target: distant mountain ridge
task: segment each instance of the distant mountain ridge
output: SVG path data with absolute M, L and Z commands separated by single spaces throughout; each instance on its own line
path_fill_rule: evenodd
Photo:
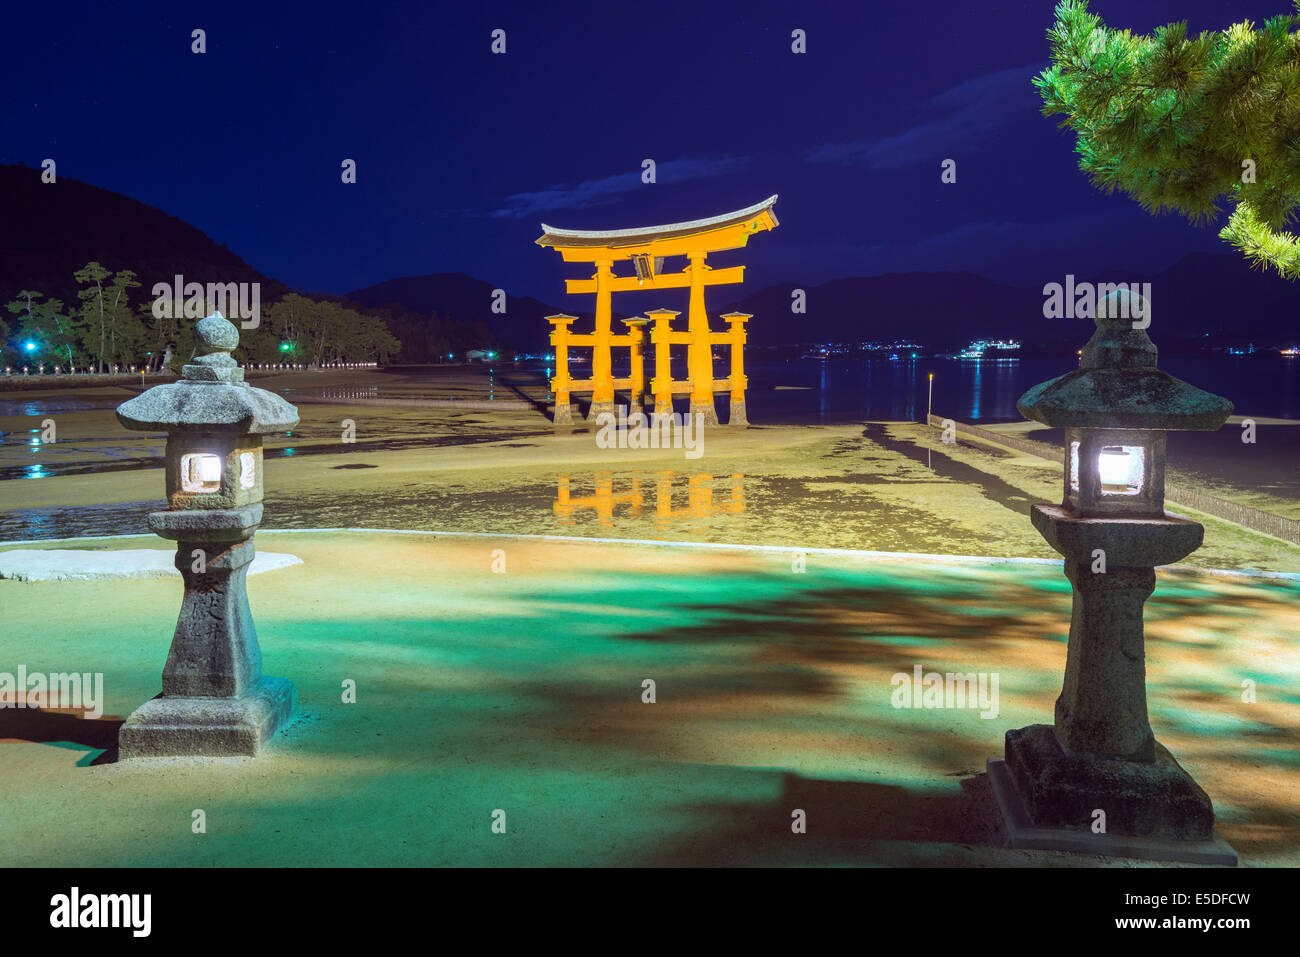
M 77 303 L 74 272 L 93 260 L 116 272 L 125 268 L 135 271 L 142 286 L 135 291 L 135 303 L 147 300 L 154 282 L 171 282 L 178 273 L 188 282 L 260 282 L 262 302 L 277 298 L 291 290 L 284 283 L 265 275 L 195 227 L 160 210 L 116 192 L 91 185 L 60 175 L 55 183 L 41 183 L 41 170 L 18 165 L 0 165 L 0 306 L 14 299 L 21 289 L 34 289 L 73 305 Z

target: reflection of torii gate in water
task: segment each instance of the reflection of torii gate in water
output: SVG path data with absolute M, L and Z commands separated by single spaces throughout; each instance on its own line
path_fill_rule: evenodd
M 639 410 L 645 386 L 642 326 L 653 323 L 649 338 L 655 347 L 655 374 L 650 384 L 655 413 L 671 413 L 674 394 L 690 394 L 690 414 L 703 414 L 706 423 L 717 424 L 714 391 L 729 391 L 731 400 L 729 424 L 747 425 L 744 394 L 743 349 L 747 313 L 730 313 L 722 316 L 730 325 L 728 332 L 710 333 L 704 301 L 704 286 L 743 282 L 743 265 L 714 270 L 704 262 L 708 253 L 745 247 L 751 234 L 778 226 L 773 209 L 776 196 L 748 208 L 701 220 L 633 229 L 596 231 L 558 229 L 542 223 L 543 233 L 536 244 L 556 248 L 565 262 L 593 262 L 597 272 L 589 279 L 566 279 L 566 293 L 595 293 L 596 299 L 594 330 L 589 336 L 571 333 L 568 325 L 577 318 L 563 314 L 546 317 L 554 327 L 550 338 L 555 347 L 556 373 L 552 385 L 555 396 L 555 425 L 572 423 L 571 393 L 591 392 L 590 420 L 603 412 L 614 412 L 615 389 L 629 389 L 632 409 Z M 686 332 L 672 331 L 669 323 L 679 313 L 664 309 L 648 310 L 647 317 L 624 320 L 629 332 L 619 335 L 612 334 L 612 291 L 690 288 Z M 569 377 L 567 355 L 568 346 L 592 346 L 592 379 L 576 381 Z M 670 345 L 686 344 L 688 355 L 688 382 L 672 381 L 669 359 Z M 713 379 L 712 347 L 715 343 L 731 345 L 731 376 L 725 380 Z M 614 379 L 612 369 L 612 347 L 630 348 L 631 368 L 629 379 Z M 688 264 L 679 272 L 661 272 L 666 257 L 685 256 Z M 630 259 L 636 274 L 628 276 L 613 275 L 613 263 Z
M 743 473 L 731 474 L 729 495 L 715 506 L 712 485 L 713 474 L 693 474 L 688 476 L 688 508 L 673 508 L 673 483 L 676 472 L 661 469 L 655 476 L 655 522 L 661 529 L 674 520 L 722 515 L 737 515 L 746 513 L 746 505 Z M 593 474 L 593 495 L 573 496 L 570 490 L 570 475 L 566 473 L 557 474 L 557 491 L 553 509 L 562 524 L 572 525 L 578 510 L 592 510 L 601 526 L 613 527 L 616 507 L 627 506 L 627 518 L 640 517 L 644 503 L 640 477 L 634 474 L 629 480 L 627 492 L 614 493 L 614 472 L 598 471 Z

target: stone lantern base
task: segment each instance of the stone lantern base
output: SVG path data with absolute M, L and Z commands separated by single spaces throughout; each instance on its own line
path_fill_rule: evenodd
M 245 578 L 255 552 L 252 538 L 233 541 L 179 541 L 174 564 L 184 579 L 185 592 L 177 625 L 162 677 L 162 693 L 133 712 L 119 730 L 119 759 L 188 756 L 253 756 L 290 718 L 296 706 L 296 691 L 290 680 L 261 674 L 261 652 L 247 597 Z M 175 538 L 201 528 L 209 539 L 224 535 L 239 538 L 255 527 L 261 514 L 261 504 L 242 509 L 150 513 L 150 526 L 162 535 Z M 195 555 L 205 556 L 202 566 L 196 566 Z
M 1155 762 L 1132 761 L 1064 751 L 1049 725 L 1033 725 L 1006 733 L 1006 759 L 989 759 L 988 773 L 1012 847 L 1227 866 L 1236 866 L 1238 857 L 1231 847 L 1214 835 L 1211 799 L 1163 746 L 1157 744 Z M 1105 833 L 1092 832 L 1097 810 L 1105 812 Z
M 282 678 L 264 676 L 238 698 L 158 696 L 132 713 L 119 731 L 119 758 L 194 756 L 255 756 L 261 748 L 291 716 L 296 706 L 296 692 L 292 682 Z

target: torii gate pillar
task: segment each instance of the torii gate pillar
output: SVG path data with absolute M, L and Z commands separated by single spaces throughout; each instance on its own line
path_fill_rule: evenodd
M 694 251 L 688 254 L 690 279 L 689 294 L 688 333 L 691 337 L 688 347 L 688 370 L 692 387 L 689 412 L 693 420 L 696 415 L 701 415 L 706 425 L 718 425 L 713 392 L 713 365 L 707 314 L 704 301 L 705 255 L 702 251 Z
M 752 314 L 732 312 L 719 316 L 729 324 L 730 354 L 731 366 L 729 379 L 730 393 L 730 404 L 728 424 L 748 428 L 748 424 L 745 394 L 747 379 L 744 372 L 743 349 L 747 339 L 745 322 L 752 318 Z
M 596 301 L 594 325 L 592 361 L 592 399 L 588 416 L 588 422 L 596 422 L 598 416 L 604 413 L 613 414 L 615 397 L 612 370 L 612 291 L 610 285 L 612 260 L 596 260 L 597 271 L 595 275 Z

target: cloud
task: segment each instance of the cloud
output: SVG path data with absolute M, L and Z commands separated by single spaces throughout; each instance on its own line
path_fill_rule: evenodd
M 935 160 L 977 146 L 1024 111 L 1032 111 L 1038 96 L 1029 80 L 1042 67 L 1029 65 L 986 74 L 961 83 L 929 99 L 924 111 L 927 115 L 948 114 L 941 119 L 927 120 L 888 137 L 867 137 L 846 143 L 822 145 L 808 152 L 805 157 L 809 162 L 851 166 L 862 165 L 872 169 L 898 169 Z
M 609 202 L 619 195 L 642 187 L 641 172 L 640 168 L 631 171 L 584 181 L 573 186 L 553 186 L 542 190 L 509 195 L 500 207 L 489 212 L 489 217 L 517 219 L 550 211 L 582 208 Z M 742 170 L 750 162 L 748 157 L 725 156 L 714 158 L 686 158 L 659 163 L 656 168 L 656 182 L 672 184 L 725 175 Z

